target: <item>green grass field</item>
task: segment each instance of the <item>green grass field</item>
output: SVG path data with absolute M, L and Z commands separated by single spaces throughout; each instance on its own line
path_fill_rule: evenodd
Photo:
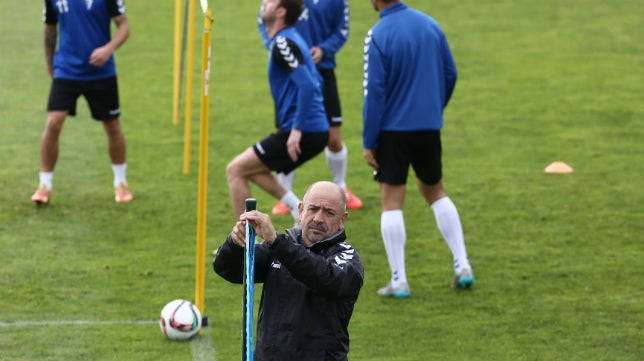
M 436 228 L 431 209 L 420 200 L 411 177 L 406 206 L 408 278 L 414 295 L 408 300 L 381 299 L 375 291 L 388 281 L 389 271 L 379 229 L 380 209 L 378 188 L 361 156 L 362 41 L 378 17 L 367 0 L 351 1 L 351 38 L 339 55 L 338 76 L 344 114 L 343 137 L 350 150 L 348 184 L 365 202 L 364 210 L 350 212 L 346 232 L 365 263 L 365 283 L 350 326 L 352 361 L 483 360 L 644 360 L 644 191 L 644 5 L 640 0 L 438 1 L 409 0 L 408 4 L 431 14 L 441 23 L 449 39 L 459 71 L 459 81 L 447 113 L 443 135 L 445 188 L 459 209 L 476 280 L 473 290 L 459 293 L 451 289 L 451 255 Z M 205 311 L 211 324 L 195 342 L 179 343 L 166 340 L 155 323 L 162 307 L 173 298 L 194 299 L 200 51 L 203 18 L 197 6 L 196 26 L 195 91 L 191 172 L 183 175 L 183 124 L 174 127 L 171 120 L 174 1 L 127 1 L 132 36 L 117 54 L 124 130 L 128 144 L 128 179 L 136 199 L 130 204 L 115 204 L 105 136 L 100 126 L 90 119 L 84 100 L 79 101 L 79 115 L 66 121 L 51 205 L 37 208 L 28 201 L 38 182 L 39 141 L 44 125 L 49 80 L 44 65 L 41 2 L 4 1 L 0 18 L 0 120 L 0 360 L 240 360 L 242 287 L 225 283 L 210 270 L 211 253 L 225 237 L 234 223 L 225 180 L 225 165 L 232 157 L 272 130 L 273 108 L 266 81 L 266 57 L 255 28 L 259 1 L 211 1 L 213 13 L 207 249 Z M 331 177 L 322 156 L 298 170 L 294 188 L 300 196 L 309 183 Z M 575 169 L 571 175 L 544 174 L 543 169 L 552 161 L 564 161 Z M 259 209 L 268 212 L 275 201 L 254 187 Z M 293 224 L 289 216 L 274 219 L 280 230 Z

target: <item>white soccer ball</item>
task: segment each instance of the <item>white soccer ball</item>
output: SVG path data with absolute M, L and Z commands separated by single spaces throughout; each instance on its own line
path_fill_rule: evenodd
M 202 317 L 198 308 L 190 302 L 182 299 L 178 299 L 170 302 L 162 309 L 159 323 L 161 330 L 168 339 L 175 340 L 187 340 L 194 336 L 200 330 L 202 323 Z

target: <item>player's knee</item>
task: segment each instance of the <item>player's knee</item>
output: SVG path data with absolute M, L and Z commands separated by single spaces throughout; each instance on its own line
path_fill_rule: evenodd
M 441 179 L 437 182 L 432 184 L 423 183 L 425 182 L 418 180 L 419 189 L 422 194 L 428 203 L 432 204 L 438 200 L 446 196 Z
M 53 135 L 58 135 L 62 130 L 62 129 L 64 122 L 64 118 L 49 118 L 47 121 L 45 131 Z
M 234 181 L 234 179 L 238 177 L 239 171 L 239 167 L 236 161 L 238 159 L 236 158 L 235 158 L 227 164 L 226 169 L 226 173 L 227 179 L 229 182 Z
M 113 137 L 120 137 L 122 136 L 122 132 L 120 126 L 120 122 L 117 120 L 112 120 L 108 121 L 103 121 L 103 126 L 108 136 Z
M 343 148 L 343 143 L 340 137 L 338 136 L 336 137 L 329 137 L 329 140 L 327 144 L 328 148 L 333 152 L 336 153 L 342 150 Z
M 226 167 L 226 176 L 229 183 L 233 182 L 238 182 L 246 178 L 248 172 L 246 169 L 246 164 L 241 157 L 237 157 L 231 161 Z

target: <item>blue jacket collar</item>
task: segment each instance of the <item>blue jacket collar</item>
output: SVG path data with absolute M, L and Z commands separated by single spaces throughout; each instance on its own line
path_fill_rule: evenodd
M 380 18 L 382 18 L 389 15 L 408 8 L 408 7 L 405 3 L 401 2 L 400 2 L 393 5 L 391 5 L 383 9 L 380 13 Z

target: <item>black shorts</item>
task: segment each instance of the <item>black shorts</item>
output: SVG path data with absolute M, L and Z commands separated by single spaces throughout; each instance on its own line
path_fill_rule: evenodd
M 293 162 L 288 154 L 286 145 L 290 132 L 288 131 L 279 130 L 278 132 L 272 134 L 255 144 L 253 148 L 255 152 L 262 162 L 272 170 L 283 173 L 288 173 L 323 151 L 328 141 L 328 132 L 303 132 L 300 144 L 302 153 L 299 156 L 297 161 Z
M 423 131 L 403 132 L 381 131 L 378 139 L 379 145 L 376 151 L 376 160 L 380 167 L 374 174 L 374 179 L 380 182 L 395 185 L 401 185 L 406 184 L 410 163 L 414 170 L 416 177 L 426 184 L 432 185 L 438 183 L 442 177 L 441 149 L 440 131 Z
M 330 126 L 341 126 L 342 122 L 342 118 L 340 101 L 335 74 L 333 69 L 318 69 L 323 79 L 323 88 L 324 106 L 327 114 L 327 118 Z
M 93 118 L 100 121 L 105 121 L 117 119 L 120 115 L 119 99 L 117 81 L 116 77 L 89 81 L 77 81 L 62 79 L 54 79 L 50 90 L 48 102 L 48 111 L 68 111 L 69 115 L 76 116 L 76 106 L 78 98 L 83 95 L 87 101 Z

